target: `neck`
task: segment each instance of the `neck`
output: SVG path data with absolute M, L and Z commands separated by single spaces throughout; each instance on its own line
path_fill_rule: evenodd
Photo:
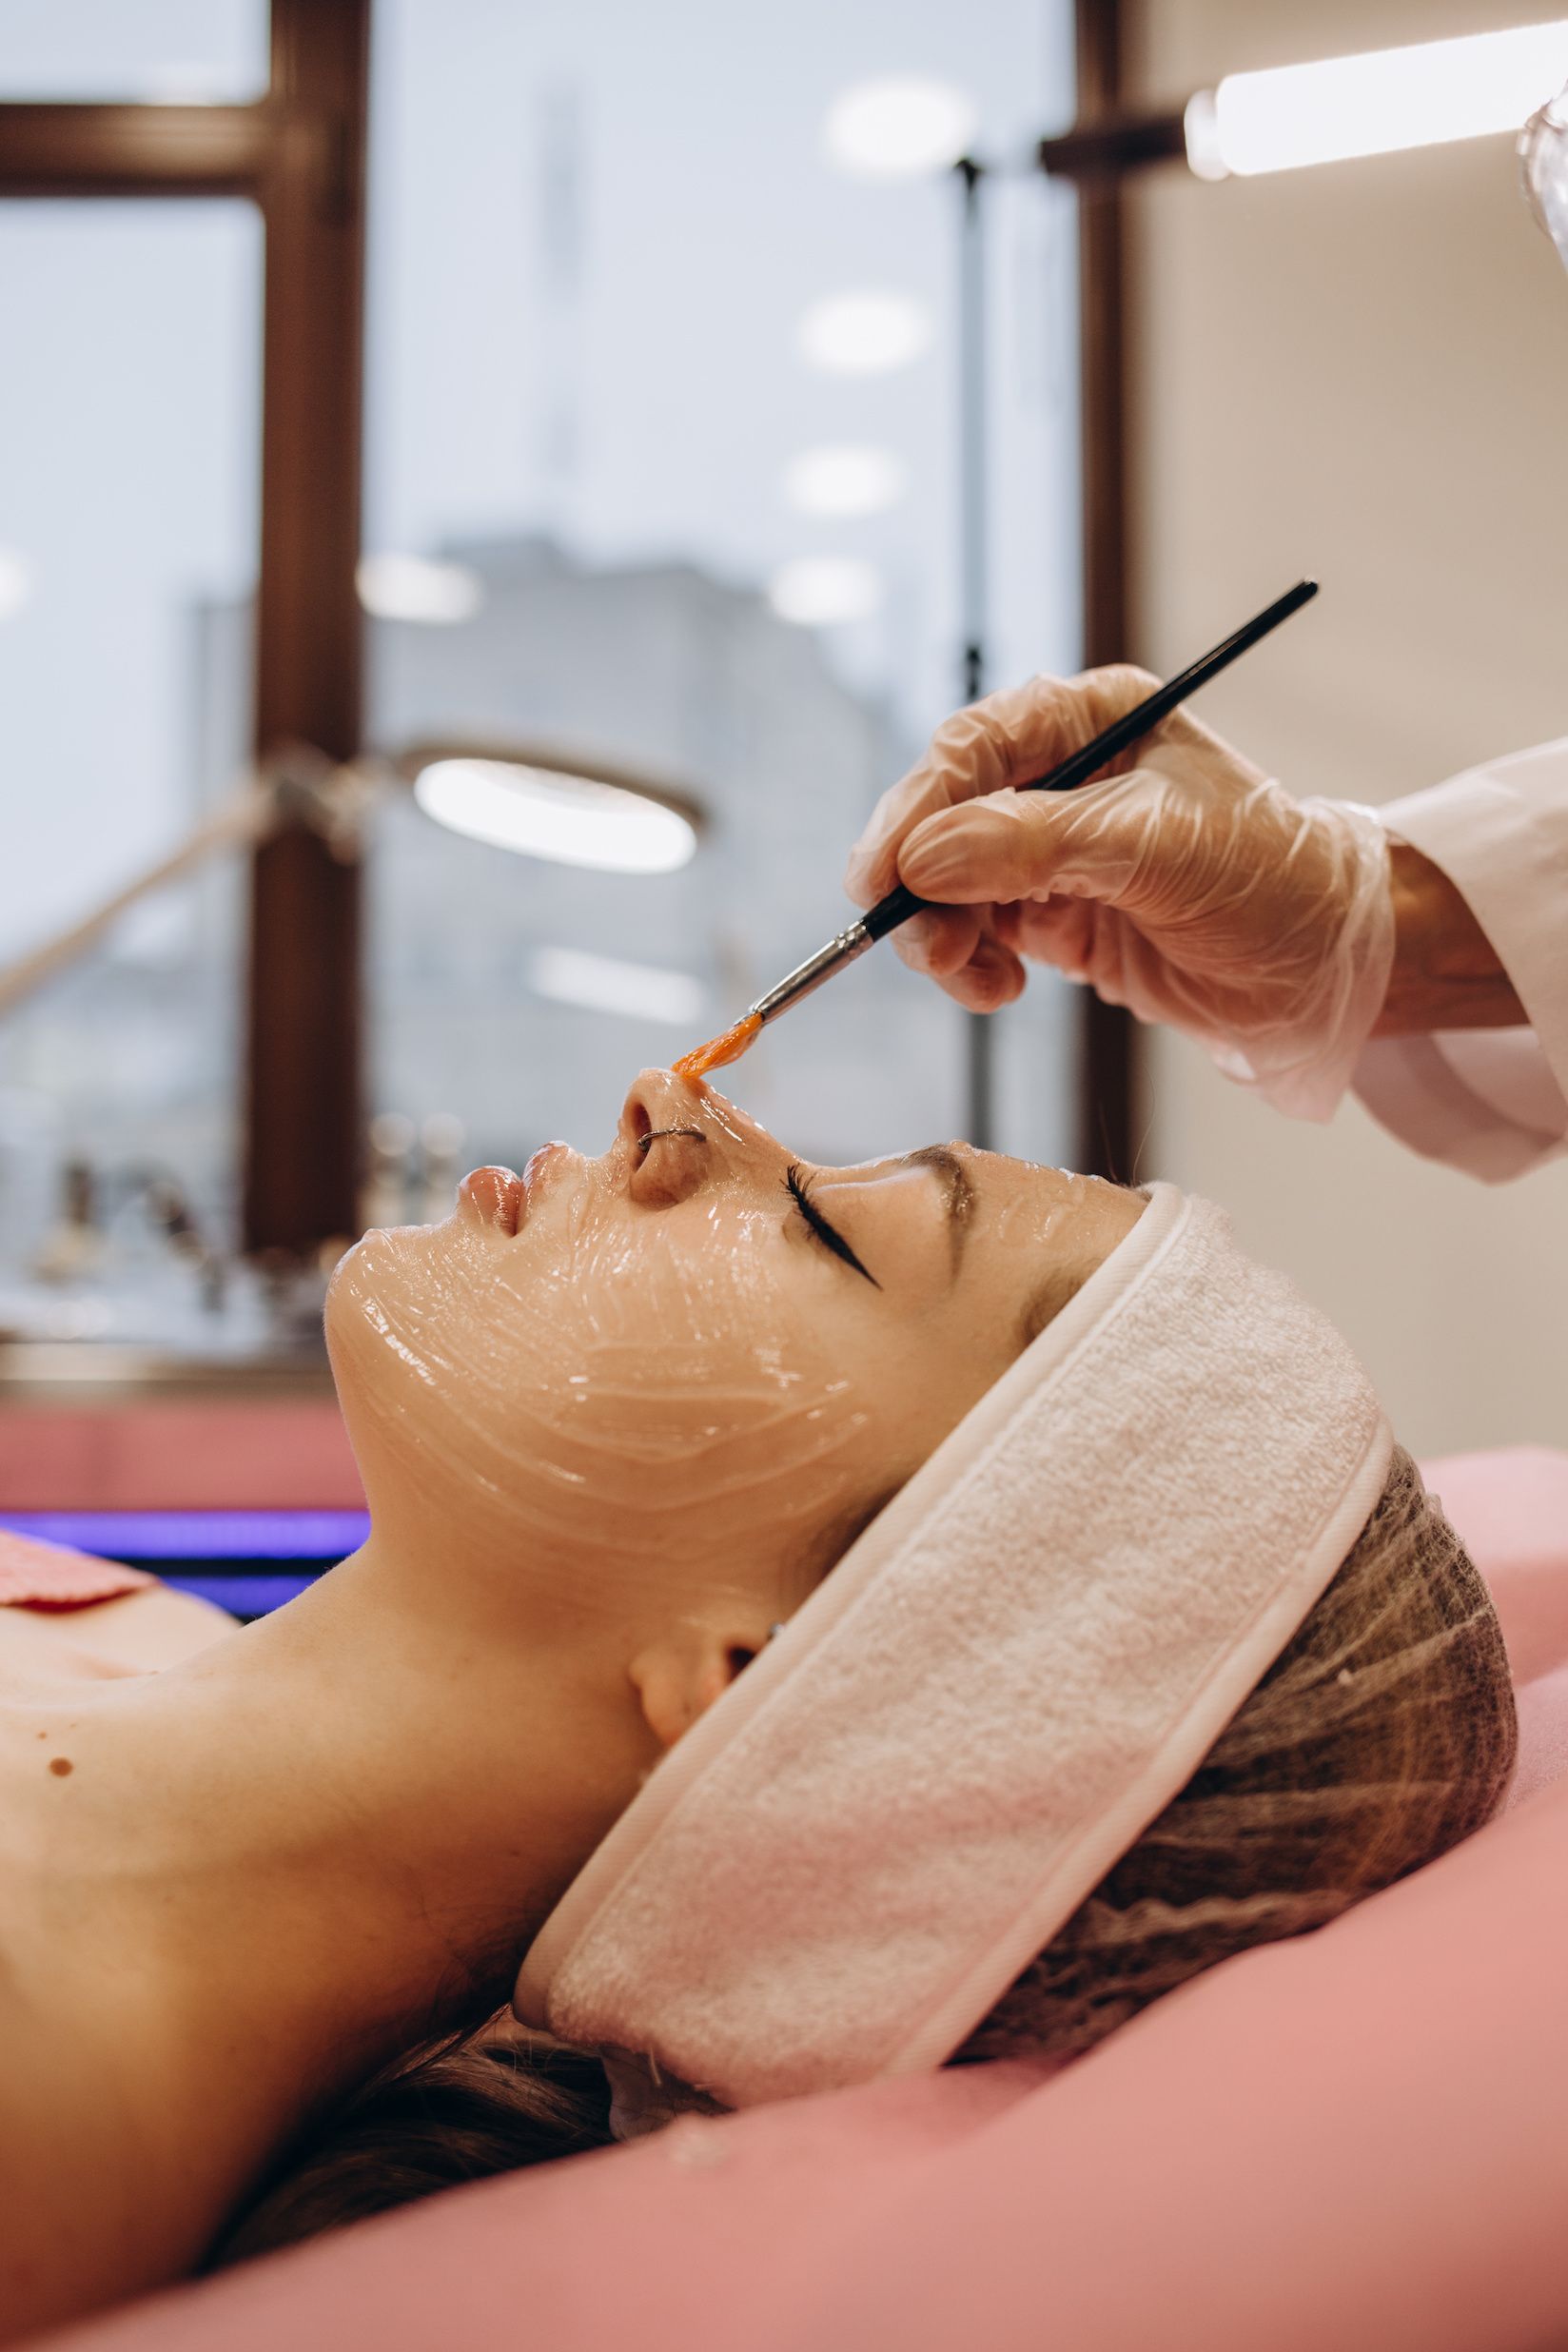
M 407 1582 L 370 1547 L 282 1612 L 167 1672 L 11 1704 L 0 1726 L 17 1887 L 0 1975 L 8 2044 L 35 2054 L 2 2096 L 0 2160 L 29 2150 L 46 2225 L 80 2188 L 82 2146 L 98 2148 L 108 2275 L 93 2277 L 74 2246 L 70 2302 L 49 2281 L 20 2323 L 31 2326 L 178 2272 L 200 2254 L 236 2200 L 317 2107 L 433 2032 L 479 2021 L 504 1999 L 520 1949 L 627 1800 L 647 1761 L 625 1709 L 585 1688 L 566 1657 L 476 1617 L 414 1608 Z M 48 2163 L 35 2158 L 53 2134 L 63 2171 L 50 2213 Z

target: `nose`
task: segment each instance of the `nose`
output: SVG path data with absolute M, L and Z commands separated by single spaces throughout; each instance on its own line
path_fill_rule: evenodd
M 642 1070 L 627 1093 L 618 1127 L 620 1148 L 627 1165 L 626 1180 L 631 1197 L 641 1205 L 668 1205 L 706 1186 L 759 1173 L 782 1157 L 780 1148 L 765 1131 L 700 1080 L 684 1080 L 668 1068 Z
M 618 1125 L 619 1137 L 629 1146 L 639 1147 L 655 1132 L 674 1128 L 701 1127 L 700 1115 L 709 1090 L 701 1083 L 683 1080 L 668 1069 L 650 1068 L 640 1072 L 626 1095 Z
M 667 1069 L 649 1068 L 640 1073 L 625 1098 L 618 1129 L 627 1196 L 640 1208 L 673 1206 L 712 1184 L 723 1168 L 704 1118 L 706 1090 L 699 1082 L 687 1082 Z

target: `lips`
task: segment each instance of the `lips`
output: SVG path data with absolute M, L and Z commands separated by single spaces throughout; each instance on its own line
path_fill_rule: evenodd
M 527 1194 L 523 1181 L 514 1170 L 497 1166 L 485 1166 L 465 1176 L 459 1189 L 460 1203 L 464 1209 L 509 1237 L 517 1235 L 527 1214 Z

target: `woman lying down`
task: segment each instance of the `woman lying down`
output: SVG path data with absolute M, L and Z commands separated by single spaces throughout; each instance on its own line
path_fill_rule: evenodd
M 1243 1258 L 1217 1211 L 1163 1185 L 1136 1193 L 954 1146 L 848 1169 L 808 1168 L 716 1093 L 655 1070 L 632 1088 L 615 1145 L 597 1161 L 551 1145 L 519 1179 L 480 1169 L 443 1226 L 371 1233 L 342 1263 L 327 1307 L 331 1356 L 372 1513 L 365 1548 L 282 1611 L 242 1632 L 153 1591 L 72 1615 L 2 1612 L 4 2313 L 13 2333 L 460 2179 L 649 2129 L 680 2106 L 724 2108 L 1003 2053 L 1067 2063 L 1177 1984 L 1245 1947 L 1317 1928 L 1466 1835 L 1498 1808 L 1515 1754 L 1508 1664 L 1488 1597 L 1341 1340 L 1285 1282 Z

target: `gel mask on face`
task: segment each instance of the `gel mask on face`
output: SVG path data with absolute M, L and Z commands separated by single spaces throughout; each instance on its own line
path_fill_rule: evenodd
M 1384 1489 L 1393 1440 L 1371 1386 L 1350 1349 L 1286 1280 L 1243 1256 L 1221 1211 L 1158 1184 L 1138 1224 L 845 1555 L 782 1631 L 659 1763 L 543 1926 L 522 1964 L 514 2005 L 523 2022 L 605 2056 L 616 2087 L 672 2076 L 731 2108 L 944 2064 L 1183 1785 L 1334 1578 Z

